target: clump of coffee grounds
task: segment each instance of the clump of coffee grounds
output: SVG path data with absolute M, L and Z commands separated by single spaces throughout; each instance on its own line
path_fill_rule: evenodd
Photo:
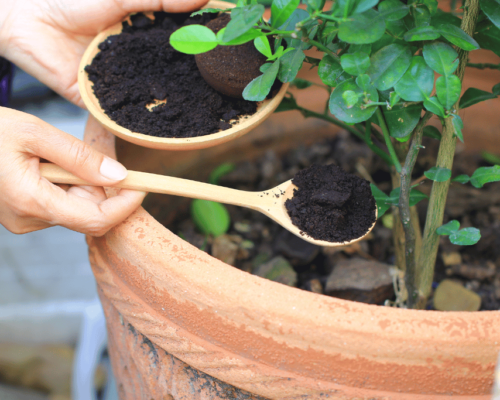
M 186 138 L 207 135 L 231 128 L 229 121 L 239 116 L 255 113 L 257 104 L 246 100 L 230 98 L 219 93 L 205 82 L 197 68 L 194 56 L 181 53 L 172 48 L 169 42 L 170 35 L 181 26 L 192 24 L 204 24 L 211 20 L 211 16 L 204 14 L 189 19 L 189 14 L 171 14 L 157 12 L 152 20 L 141 13 L 131 17 L 132 25 L 124 21 L 122 33 L 108 37 L 99 47 L 100 51 L 89 66 L 85 69 L 94 85 L 93 90 L 106 114 L 115 122 L 131 131 L 159 137 Z M 150 110 L 146 107 L 155 101 L 167 99 L 166 104 L 157 105 Z
M 363 236 L 376 220 L 376 204 L 369 185 L 368 181 L 346 172 L 341 168 L 335 165 L 313 165 L 297 173 L 292 181 L 297 187 L 294 191 L 293 197 L 285 202 L 285 206 L 294 224 L 314 239 L 332 242 L 346 242 Z

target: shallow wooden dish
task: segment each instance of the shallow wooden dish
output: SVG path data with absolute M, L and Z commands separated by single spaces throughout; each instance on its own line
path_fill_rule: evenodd
M 273 113 L 280 103 L 289 85 L 284 83 L 278 93 L 273 98 L 259 102 L 257 110 L 253 115 L 244 116 L 239 118 L 237 123 L 232 128 L 208 135 L 190 138 L 162 138 L 134 132 L 119 125 L 106 115 L 93 91 L 93 83 L 88 79 L 88 75 L 85 71 L 85 67 L 90 64 L 95 56 L 100 51 L 97 46 L 109 36 L 119 34 L 122 30 L 122 23 L 120 22 L 99 33 L 90 44 L 83 56 L 78 70 L 78 81 L 81 97 L 89 112 L 109 131 L 121 138 L 137 145 L 160 150 L 191 150 L 205 148 L 220 144 L 244 135 L 259 125 Z M 215 8 L 227 8 L 234 7 L 234 4 L 218 1 L 211 1 L 204 7 Z

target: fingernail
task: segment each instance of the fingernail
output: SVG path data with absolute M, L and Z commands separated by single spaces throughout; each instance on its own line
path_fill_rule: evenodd
M 128 171 L 123 165 L 116 161 L 107 157 L 104 157 L 103 161 L 100 167 L 100 172 L 102 176 L 110 180 L 116 181 L 120 181 L 126 178 Z

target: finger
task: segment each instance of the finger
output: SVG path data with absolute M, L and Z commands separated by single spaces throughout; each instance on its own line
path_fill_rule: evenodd
M 181 1 L 177 0 L 164 0 L 160 1 L 154 0 L 122 0 L 122 6 L 128 13 L 132 12 L 153 11 L 162 11 L 174 13 L 181 13 L 193 11 L 199 9 L 209 2 L 206 0 L 185 0 Z
M 97 204 L 101 203 L 107 199 L 107 197 L 102 187 L 88 186 L 73 186 L 68 190 L 68 194 L 75 195 L 82 198 L 89 200 Z

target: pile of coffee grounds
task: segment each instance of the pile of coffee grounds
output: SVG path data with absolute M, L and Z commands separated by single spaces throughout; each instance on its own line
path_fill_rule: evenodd
M 375 221 L 376 217 L 376 204 L 370 188 L 369 182 L 357 176 L 348 173 L 336 165 L 320 165 L 315 164 L 297 173 L 292 181 L 297 187 L 294 191 L 294 196 L 284 203 L 294 225 L 315 239 L 333 242 L 346 242 L 363 236 Z
M 238 98 L 242 98 L 242 93 L 245 87 L 254 79 L 261 75 L 260 68 L 266 61 L 266 57 L 258 51 L 252 41 L 236 46 L 218 46 L 213 50 L 195 56 L 196 62 L 201 73 L 205 80 L 214 88 L 220 92 L 232 97 Z M 215 33 L 218 32 L 228 24 L 231 19 L 230 14 L 223 14 L 205 25 Z
M 124 21 L 122 33 L 109 37 L 99 45 L 100 51 L 89 66 L 85 69 L 94 85 L 93 90 L 106 114 L 115 122 L 132 131 L 159 137 L 186 138 L 212 134 L 231 127 L 230 121 L 238 116 L 252 114 L 256 111 L 257 103 L 229 97 L 219 93 L 205 82 L 197 67 L 194 56 L 181 53 L 172 48 L 169 42 L 170 35 L 181 26 L 192 24 L 206 24 L 212 18 L 210 14 L 204 14 L 190 18 L 188 14 L 171 14 L 156 12 L 153 20 L 142 14 L 137 14 L 131 17 L 132 25 Z M 158 100 L 166 100 L 166 104 L 158 105 L 148 110 L 147 106 Z

